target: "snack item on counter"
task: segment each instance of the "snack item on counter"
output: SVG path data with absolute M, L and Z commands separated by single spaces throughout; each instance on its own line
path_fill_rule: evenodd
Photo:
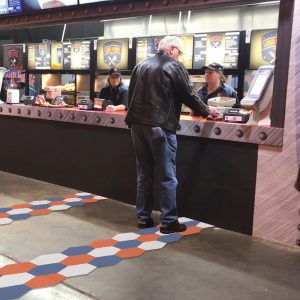
M 234 98 L 229 97 L 225 97 L 221 96 L 222 97 L 216 97 L 208 99 L 208 105 L 212 106 L 223 107 L 231 107 L 236 103 L 236 99 Z
M 35 105 L 42 106 L 50 106 L 51 104 L 44 99 L 46 98 L 42 95 L 38 95 L 37 97 L 36 95 L 35 101 Z
M 64 98 L 60 96 L 56 96 L 54 100 L 52 100 L 51 105 L 54 106 L 54 105 L 57 106 L 70 106 L 62 99 Z

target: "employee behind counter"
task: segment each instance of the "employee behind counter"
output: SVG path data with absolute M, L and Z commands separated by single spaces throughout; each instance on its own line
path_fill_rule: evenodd
M 237 108 L 240 106 L 236 91 L 232 87 L 225 83 L 225 78 L 223 74 L 223 66 L 217 63 L 212 63 L 204 67 L 205 73 L 205 81 L 206 81 L 205 85 L 198 90 L 198 94 L 203 102 L 207 104 L 208 100 L 215 97 L 226 97 L 235 98 L 237 103 L 232 107 Z
M 115 67 L 111 68 L 110 68 L 108 72 L 107 85 L 101 89 L 100 94 L 99 92 L 98 98 L 108 100 L 109 105 L 106 106 L 106 111 L 112 112 L 117 111 L 123 111 L 127 109 L 128 103 L 128 86 L 126 86 L 123 82 L 122 84 L 122 79 L 120 71 Z

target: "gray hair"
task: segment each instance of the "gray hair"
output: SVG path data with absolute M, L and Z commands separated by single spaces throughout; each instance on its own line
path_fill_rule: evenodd
M 180 38 L 176 36 L 166 36 L 161 40 L 158 47 L 159 52 L 160 50 L 165 52 L 171 47 L 175 47 L 182 51 L 182 42 Z

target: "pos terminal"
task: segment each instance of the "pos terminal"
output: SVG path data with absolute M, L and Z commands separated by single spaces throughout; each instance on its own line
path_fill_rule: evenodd
M 272 101 L 273 87 L 273 82 L 274 66 L 270 65 L 271 66 L 261 66 L 257 71 L 246 95 L 240 102 L 242 109 L 234 112 L 234 109 L 228 111 L 224 113 L 223 118 L 226 121 L 233 121 L 238 120 L 238 122 L 246 123 L 249 125 L 270 125 L 270 113 Z
M 246 95 L 241 101 L 241 105 L 244 109 L 253 111 L 250 115 L 250 118 L 247 124 L 252 125 L 270 125 L 270 114 L 272 102 L 273 88 L 273 84 L 274 66 L 270 65 L 271 66 L 263 66 L 258 69 L 252 82 Z

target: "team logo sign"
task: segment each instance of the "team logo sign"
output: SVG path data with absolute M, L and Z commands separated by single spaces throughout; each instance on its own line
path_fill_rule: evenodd
M 122 43 L 117 41 L 108 41 L 110 42 L 106 42 L 103 46 L 103 49 L 104 61 L 107 66 L 112 67 L 117 66 L 121 61 Z
M 275 63 L 276 55 L 277 35 L 277 33 L 276 31 L 272 31 L 267 33 L 262 36 L 262 56 L 263 60 L 270 64 L 274 64 Z
M 222 34 L 214 34 L 210 36 L 210 46 L 213 48 L 219 48 L 222 44 Z
M 46 56 L 48 52 L 48 45 L 44 43 L 40 43 L 42 44 L 39 44 L 39 49 L 38 47 L 39 51 L 39 54 L 42 56 Z
M 19 50 L 15 49 L 12 49 L 8 51 L 8 55 L 9 67 L 11 69 L 19 69 L 20 65 L 19 67 L 19 61 L 21 54 Z
M 74 42 L 73 48 L 74 54 L 79 54 L 81 50 L 81 43 L 77 42 L 75 44 Z

